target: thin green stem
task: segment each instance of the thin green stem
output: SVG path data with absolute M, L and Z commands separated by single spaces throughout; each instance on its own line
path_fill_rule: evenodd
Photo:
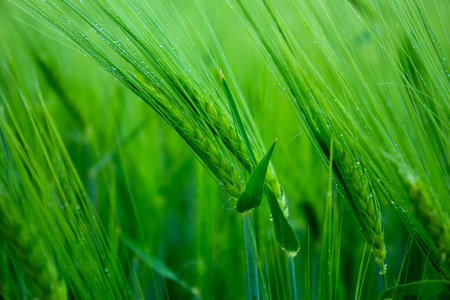
M 253 222 L 253 212 L 249 212 L 244 215 L 244 233 L 245 239 L 246 253 L 248 280 L 248 285 L 249 299 L 254 300 L 254 299 L 258 300 L 260 299 L 259 292 L 258 271 L 257 264 L 257 251 L 255 230 Z
M 289 275 L 291 291 L 291 299 L 296 300 L 298 299 L 297 292 L 296 277 L 295 273 L 295 269 L 294 256 L 290 253 L 286 251 L 285 250 L 287 259 Z
M 384 286 L 384 290 L 387 290 L 388 289 L 387 278 L 386 273 L 382 274 L 381 275 L 383 282 Z

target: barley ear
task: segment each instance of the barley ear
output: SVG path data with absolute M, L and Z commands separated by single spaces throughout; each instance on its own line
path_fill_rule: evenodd
M 320 149 L 327 155 L 330 151 L 330 146 L 327 140 L 333 138 L 333 154 L 334 158 L 333 171 L 337 177 L 344 192 L 352 212 L 356 218 L 360 227 L 361 234 L 369 245 L 377 263 L 380 267 L 380 275 L 386 274 L 387 268 L 384 262 L 386 255 L 382 216 L 380 210 L 378 198 L 373 190 L 369 177 L 365 173 L 365 169 L 362 162 L 355 158 L 354 154 L 350 147 L 346 144 L 345 139 L 337 134 L 326 126 L 315 110 L 310 110 L 313 117 L 305 114 L 307 121 Z
M 334 153 L 336 164 L 335 171 L 340 179 L 348 198 L 351 207 L 361 228 L 361 232 L 367 243 L 371 246 L 371 250 L 375 257 L 376 262 L 380 267 L 380 274 L 386 274 L 387 268 L 384 262 L 386 255 L 385 243 L 383 229 L 382 217 L 379 206 L 379 202 L 372 188 L 369 178 L 365 175 L 365 171 L 362 162 L 356 160 L 351 156 L 351 152 L 342 142 L 335 145 L 335 153 Z
M 0 204 L 0 238 L 5 248 L 1 250 L 4 251 L 6 260 L 2 268 L 16 268 L 16 282 L 23 281 L 27 289 L 18 291 L 19 285 L 10 285 L 8 281 L 0 282 L 0 294 L 3 298 L 7 299 L 14 295 L 23 293 L 33 299 L 66 299 L 67 293 L 64 281 L 59 280 L 54 266 L 51 266 L 49 262 L 41 258 L 44 254 L 36 236 L 31 235 L 21 223 L 24 218 L 10 218 L 12 210 L 10 207 L 8 215 Z M 9 273 L 13 276 L 14 271 Z M 20 214 L 14 214 L 16 217 Z
M 434 246 L 434 250 L 436 253 L 438 263 L 446 278 L 450 278 L 450 226 L 448 218 L 440 214 L 439 209 L 435 204 L 439 201 L 434 201 L 423 185 L 421 180 L 409 173 L 408 175 L 403 176 L 409 198 L 413 207 L 414 212 L 426 231 L 429 235 Z

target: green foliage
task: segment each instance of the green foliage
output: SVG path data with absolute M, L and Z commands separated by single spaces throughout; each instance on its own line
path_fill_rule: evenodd
M 236 207 L 238 212 L 243 213 L 247 211 L 255 208 L 259 206 L 264 192 L 265 178 L 267 173 L 267 169 L 277 140 L 275 141 L 261 160 L 257 165 L 251 174 L 247 182 L 246 186 L 244 190 L 239 197 Z
M 247 295 L 270 299 L 361 299 L 447 297 L 450 265 L 450 152 L 450 85 L 448 67 L 450 44 L 447 21 L 450 17 L 449 1 L 397 0 L 308 1 L 292 0 L 207 1 L 15 0 L 0 2 L 0 265 L 0 299 L 53 299 L 243 299 Z M 265 149 L 278 136 L 276 151 Z M 269 205 L 260 205 L 263 187 Z M 237 212 L 252 211 L 244 217 Z
M 396 286 L 385 291 L 380 295 L 379 299 L 393 298 L 397 298 L 407 296 L 415 296 L 423 298 L 426 297 L 434 297 L 443 294 L 450 295 L 450 284 L 446 281 L 437 281 L 439 280 L 432 281 L 428 281 L 424 280 L 419 282 L 414 282 L 398 286 Z
M 131 292 L 115 255 L 106 239 L 96 213 L 92 209 L 91 204 L 53 122 L 46 109 L 37 86 L 32 90 L 21 90 L 22 83 L 3 60 L 2 65 L 2 84 L 1 103 L 5 109 L 0 125 L 0 131 L 2 139 L 1 176 L 2 195 L 1 199 L 2 241 L 4 241 L 8 261 L 2 268 L 10 268 L 16 279 L 4 282 L 4 298 L 13 298 L 18 295 L 33 298 L 65 299 L 70 295 L 80 298 L 96 297 L 103 298 L 115 297 L 120 298 L 131 298 Z M 42 104 L 42 120 L 37 117 L 28 97 L 33 97 Z M 16 286 L 15 282 L 24 282 Z
M 273 223 L 274 227 L 274 232 L 277 242 L 287 251 L 292 255 L 294 255 L 298 252 L 300 248 L 298 240 L 292 228 L 288 222 L 282 211 L 279 207 L 275 196 L 271 190 L 265 185 L 265 193 L 267 197 L 271 213 Z

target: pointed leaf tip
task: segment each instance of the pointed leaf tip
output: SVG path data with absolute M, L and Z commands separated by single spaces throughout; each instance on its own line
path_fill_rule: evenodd
M 245 190 L 241 194 L 238 200 L 236 208 L 239 213 L 243 213 L 259 206 L 261 202 L 262 196 L 264 192 L 265 179 L 268 167 L 274 148 L 277 138 L 265 155 L 261 160 L 252 173 L 247 183 Z
M 220 79 L 222 80 L 226 79 L 225 78 L 221 69 L 220 70 Z

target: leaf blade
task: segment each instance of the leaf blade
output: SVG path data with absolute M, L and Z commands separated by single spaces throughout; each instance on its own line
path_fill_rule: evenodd
M 378 298 L 380 300 L 388 298 L 392 298 L 397 295 L 407 295 L 425 297 L 427 298 L 439 295 L 445 292 L 450 295 L 450 282 L 446 281 L 436 280 L 426 280 L 422 281 L 414 282 L 396 286 L 384 291 Z
M 261 202 L 264 191 L 265 178 L 271 157 L 276 143 L 278 139 L 276 139 L 270 148 L 261 160 L 252 173 L 247 183 L 246 187 L 239 197 L 236 208 L 239 213 L 243 213 L 259 206 Z
M 165 265 L 162 261 L 157 258 L 152 256 L 147 253 L 128 237 L 125 234 L 121 233 L 121 238 L 125 243 L 130 250 L 140 259 L 144 262 L 160 275 L 177 283 L 182 286 L 193 294 L 196 294 L 196 289 L 192 287 L 179 277 L 175 272 Z
M 272 216 L 273 221 L 275 236 L 278 244 L 284 249 L 292 254 L 296 254 L 300 249 L 300 245 L 296 235 L 293 229 L 284 215 L 281 209 L 278 204 L 276 197 L 267 185 L 265 185 L 265 192 L 268 199 L 269 206 Z

